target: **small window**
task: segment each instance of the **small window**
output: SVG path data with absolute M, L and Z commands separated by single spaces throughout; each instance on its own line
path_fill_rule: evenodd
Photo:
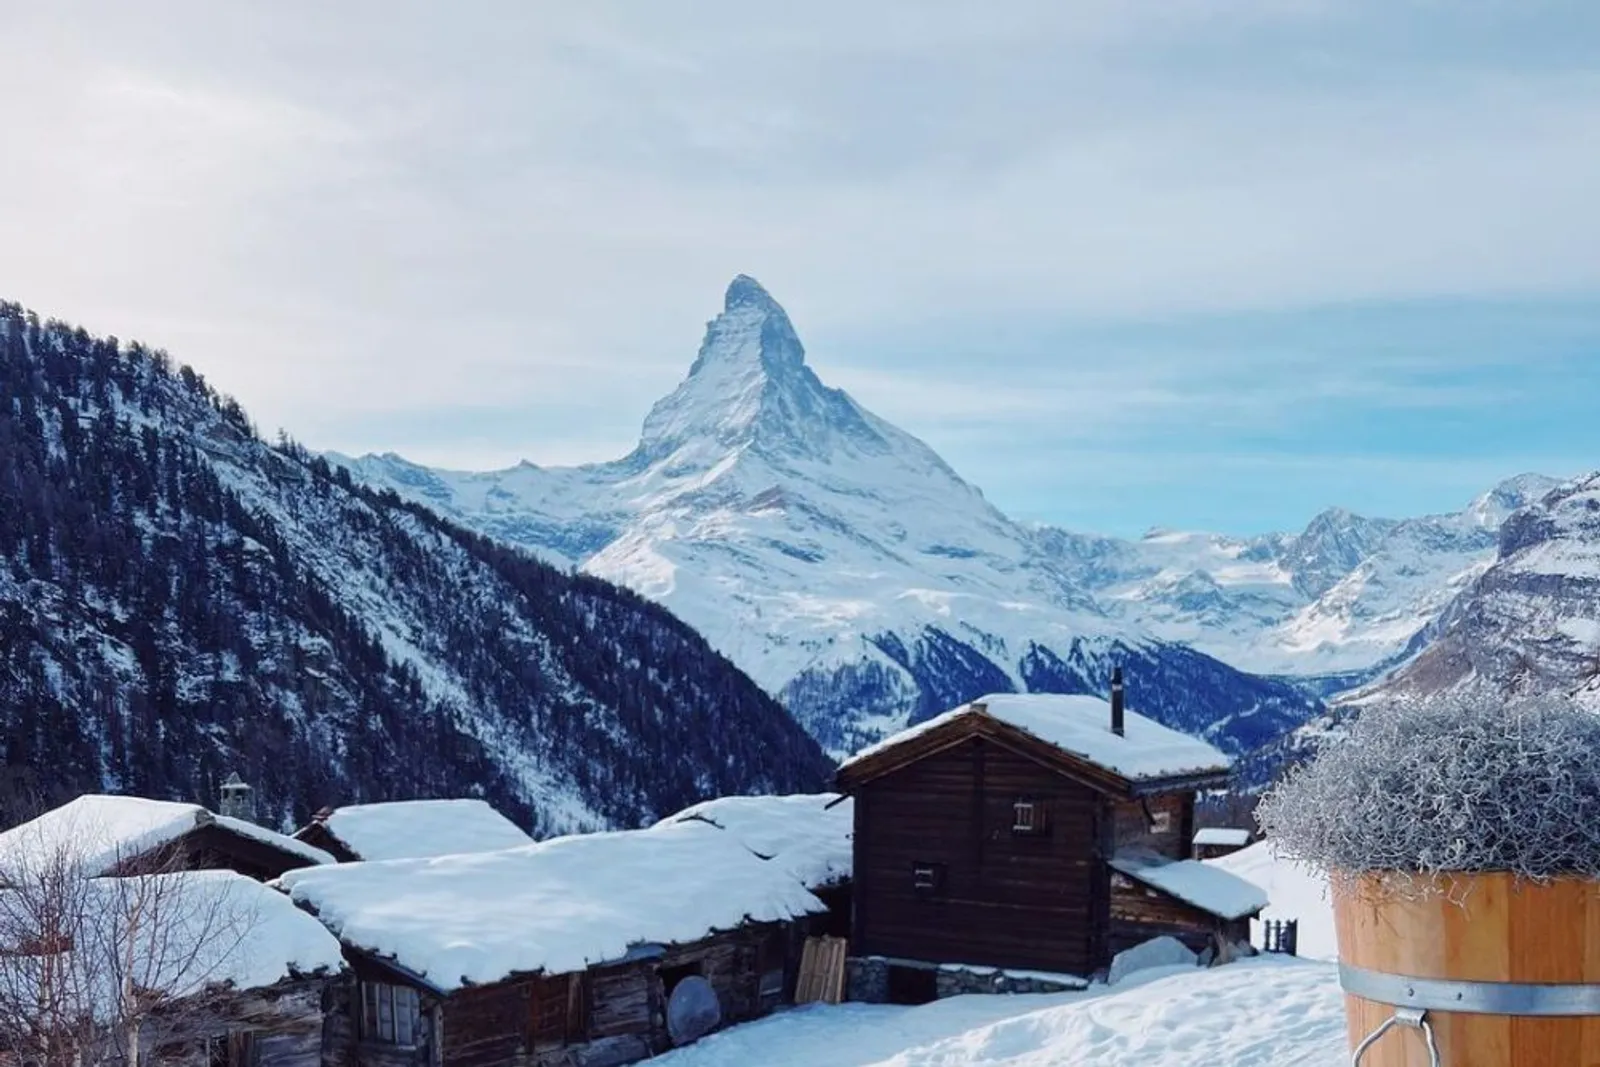
M 1172 832 L 1172 815 L 1170 811 L 1163 810 L 1152 813 L 1150 820 L 1150 833 L 1161 834 Z
M 415 1047 L 418 1042 L 419 1005 L 416 991 L 408 987 L 363 981 L 362 1036 L 367 1040 L 402 1047 Z
M 1031 797 L 1020 797 L 1013 802 L 1012 833 L 1019 835 L 1038 834 L 1044 832 L 1045 816 L 1045 807 L 1043 803 Z
M 940 896 L 944 892 L 945 872 L 945 865 L 941 863 L 918 861 L 912 864 L 912 886 L 919 895 Z

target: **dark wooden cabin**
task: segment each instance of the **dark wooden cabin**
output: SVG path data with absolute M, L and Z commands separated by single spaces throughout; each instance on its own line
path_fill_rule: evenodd
M 197 804 L 124 796 L 90 794 L 80 797 L 0 835 L 0 877 L 17 877 L 7 869 L 42 862 L 72 862 L 85 877 L 118 876 L 180 870 L 230 870 L 264 882 L 297 868 L 333 862 L 332 856 L 307 844 L 236 817 L 218 815 Z
M 1197 871 L 1194 863 L 1161 873 L 1156 869 L 1188 862 L 1196 791 L 1226 784 L 1229 760 L 1213 747 L 1123 709 L 1119 677 L 1110 704 L 1084 696 L 1001 695 L 970 703 L 875 745 L 841 767 L 836 786 L 855 798 L 853 956 L 937 964 L 956 963 L 1087 976 L 1106 966 L 1116 953 L 1156 935 L 1172 934 L 1198 950 L 1219 939 L 1248 940 L 1248 915 L 1235 914 L 1250 888 L 1222 871 Z

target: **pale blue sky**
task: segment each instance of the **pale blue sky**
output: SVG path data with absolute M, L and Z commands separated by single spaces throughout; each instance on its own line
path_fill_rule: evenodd
M 386 450 L 457 467 L 612 458 L 627 449 L 649 404 L 681 378 L 732 274 L 756 274 L 789 309 L 822 375 L 927 440 L 1011 513 L 1124 534 L 1158 524 L 1243 531 L 1299 525 L 1326 503 L 1391 514 L 1455 507 L 1496 479 L 1530 468 L 1561 475 L 1600 466 L 1600 211 L 1600 8 L 1510 0 L 1022 0 L 1002 5 L 925 0 L 649 3 L 191 2 L 0 3 L 14 48 L 0 71 L 11 145 L 0 165 L 0 294 L 101 330 L 160 343 L 239 397 L 267 429 L 283 426 L 316 448 Z

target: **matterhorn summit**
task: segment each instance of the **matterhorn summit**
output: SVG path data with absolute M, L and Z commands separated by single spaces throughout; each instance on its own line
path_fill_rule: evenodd
M 649 461 L 676 455 L 678 463 L 716 462 L 735 450 L 751 448 L 773 457 L 825 459 L 841 448 L 882 452 L 888 445 L 872 421 L 843 391 L 826 388 L 805 362 L 805 351 L 784 309 L 754 278 L 741 274 L 727 287 L 723 312 L 712 320 L 688 376 L 673 393 L 656 404 L 645 421 L 638 453 Z
M 1114 663 L 1127 668 L 1133 705 L 1176 728 L 1204 734 L 1236 752 L 1265 740 L 1309 716 L 1317 703 L 1286 684 L 1253 677 L 1109 615 L 1043 546 L 1038 531 L 1010 521 L 918 438 L 884 421 L 819 379 L 784 308 L 753 277 L 735 277 L 682 383 L 647 414 L 636 450 L 615 462 L 565 470 L 524 465 L 494 473 L 430 471 L 391 455 L 343 460 L 357 477 L 422 502 L 494 537 L 631 588 L 668 606 L 774 695 L 830 750 L 840 755 L 964 700 L 998 690 L 1104 692 Z

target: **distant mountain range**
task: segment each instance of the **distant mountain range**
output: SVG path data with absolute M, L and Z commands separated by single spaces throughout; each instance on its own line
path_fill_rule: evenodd
M 482 795 L 539 833 L 649 822 L 701 798 L 731 793 L 817 789 L 827 782 L 831 765 L 779 704 L 670 612 L 610 583 L 545 565 L 389 494 L 358 486 L 342 471 L 288 442 L 272 447 L 257 437 L 241 407 L 159 352 L 106 340 L 0 303 L 0 753 L 11 776 L 32 774 L 26 787 L 53 794 L 105 789 L 214 802 L 214 787 L 231 770 L 255 785 L 264 817 L 286 826 L 326 804 L 415 796 Z
M 1247 671 L 1307 678 L 1330 676 L 1336 683 L 1362 679 L 1410 654 L 1441 611 L 1493 563 L 1500 525 L 1515 511 L 1536 502 L 1560 484 L 1557 479 L 1528 473 L 1503 482 L 1455 513 L 1398 520 L 1364 517 L 1336 507 L 1323 511 L 1300 533 L 1233 538 L 1213 534 L 1154 531 L 1136 542 L 1086 536 L 1049 528 L 1038 532 L 1072 579 L 1110 613 L 1167 640 L 1185 643 Z
M 1003 515 L 926 445 L 817 379 L 786 312 L 755 280 L 741 275 L 730 286 L 684 382 L 646 416 L 638 447 L 618 461 L 571 468 L 518 467 L 480 474 L 429 469 L 392 454 L 329 458 L 369 485 L 393 490 L 499 540 L 634 589 L 685 618 L 785 705 L 835 755 L 964 699 L 995 688 L 1102 692 L 1113 661 L 1128 667 L 1132 700 L 1156 717 L 1241 752 L 1320 712 L 1320 698 L 1369 681 L 1418 652 L 1453 601 L 1493 564 L 1501 523 L 1556 488 L 1558 480 L 1531 473 L 1502 482 L 1456 513 L 1394 520 L 1329 508 L 1300 531 L 1245 538 L 1161 530 L 1130 541 L 1020 523 Z

